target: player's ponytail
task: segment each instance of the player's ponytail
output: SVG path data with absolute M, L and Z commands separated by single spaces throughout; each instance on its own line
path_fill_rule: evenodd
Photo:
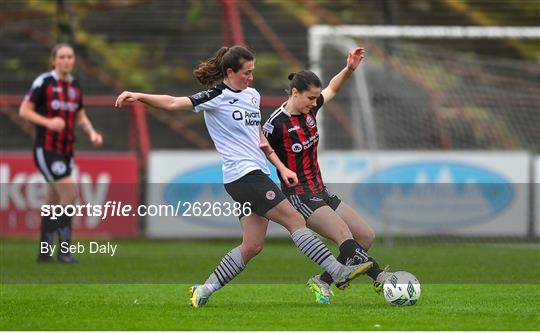
M 322 82 L 316 74 L 311 71 L 307 70 L 302 70 L 302 71 L 295 73 L 289 74 L 288 78 L 290 81 L 289 88 L 287 92 L 290 96 L 293 88 L 296 88 L 298 91 L 300 93 L 313 87 L 322 88 Z
M 193 73 L 197 80 L 205 87 L 211 87 L 221 82 L 226 76 L 227 69 L 230 68 L 236 73 L 242 66 L 245 61 L 250 61 L 255 59 L 254 54 L 243 46 L 234 46 L 232 47 L 222 47 L 218 49 L 214 56 L 200 63 Z

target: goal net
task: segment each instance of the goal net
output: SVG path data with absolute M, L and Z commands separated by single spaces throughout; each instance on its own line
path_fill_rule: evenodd
M 313 70 L 327 83 L 345 64 L 346 52 L 354 47 L 361 46 L 366 49 L 366 57 L 353 78 L 327 107 L 331 111 L 321 113 L 322 147 L 329 149 L 412 149 L 416 150 L 439 149 L 491 150 L 491 149 L 540 151 L 539 111 L 540 107 L 540 27 L 458 27 L 374 26 L 313 26 L 309 32 L 309 55 Z
M 312 68 L 326 84 L 344 67 L 347 51 L 359 46 L 364 47 L 366 56 L 361 65 L 343 88 L 318 116 L 318 126 L 321 133 L 321 168 L 330 189 L 357 207 L 378 233 L 389 239 L 398 234 L 480 236 L 530 236 L 534 227 L 530 206 L 532 195 L 540 195 L 530 189 L 530 156 L 540 153 L 540 28 L 371 26 L 313 26 L 309 32 L 309 54 Z

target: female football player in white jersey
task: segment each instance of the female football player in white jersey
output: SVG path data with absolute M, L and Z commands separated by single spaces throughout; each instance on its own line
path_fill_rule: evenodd
M 234 200 L 242 204 L 251 203 L 252 214 L 240 218 L 243 234 L 242 244 L 228 252 L 204 284 L 192 286 L 190 290 L 190 300 L 193 307 L 201 307 L 205 305 L 212 294 L 230 281 L 241 272 L 249 261 L 262 250 L 269 219 L 286 227 L 295 244 L 303 253 L 331 274 L 338 287 L 345 288 L 349 282 L 372 267 L 371 261 L 349 267 L 339 263 L 326 247 L 306 226 L 303 218 L 286 199 L 284 195 L 268 176 L 270 172 L 266 164 L 266 157 L 275 165 L 284 181 L 289 185 L 295 185 L 297 181 L 296 175 L 285 167 L 269 147 L 260 129 L 260 94 L 250 86 L 255 68 L 255 58 L 252 52 L 241 46 L 221 47 L 214 56 L 201 63 L 194 71 L 195 76 L 208 90 L 187 97 L 176 97 L 165 95 L 154 95 L 125 91 L 119 95 L 115 105 L 120 108 L 124 102 L 139 101 L 150 106 L 170 111 L 204 111 L 204 116 L 209 133 L 223 161 L 223 180 L 225 188 Z
M 366 261 L 372 261 L 374 266 L 365 273 L 374 279 L 376 290 L 380 291 L 382 279 L 386 276 L 386 272 L 380 269 L 376 261 L 366 253 L 375 239 L 374 230 L 364 221 L 358 213 L 334 194 L 329 193 L 323 181 L 317 158 L 317 149 L 319 137 L 316 120 L 319 109 L 333 98 L 359 65 L 363 57 L 364 48 L 357 48 L 348 54 L 346 67 L 333 77 L 326 88 L 322 89 L 322 82 L 313 72 L 304 70 L 290 75 L 289 99 L 271 115 L 263 127 L 264 133 L 281 161 L 285 163 L 287 168 L 295 172 L 299 180 L 299 184 L 287 187 L 282 181 L 282 190 L 294 207 L 303 215 L 308 227 L 321 235 L 334 241 L 340 248 L 339 262 L 356 264 Z M 316 296 L 316 302 L 327 303 L 333 294 L 330 288 L 333 279 L 327 272 L 309 279 L 308 284 Z

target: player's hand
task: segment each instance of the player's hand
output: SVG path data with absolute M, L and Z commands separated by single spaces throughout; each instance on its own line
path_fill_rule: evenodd
M 102 135 L 95 131 L 92 131 L 89 136 L 91 143 L 95 146 L 101 146 L 103 142 Z
M 296 186 L 298 183 L 298 178 L 296 174 L 296 173 L 285 167 L 280 170 L 281 177 L 284 181 L 287 186 L 290 187 Z
M 49 119 L 47 124 L 46 127 L 51 130 L 54 131 L 59 132 L 63 130 L 65 128 L 66 124 L 63 118 L 58 117 L 54 117 Z
M 138 100 L 138 96 L 137 93 L 127 91 L 123 91 L 118 97 L 115 103 L 115 107 L 122 107 L 123 103 L 126 102 L 134 102 Z
M 364 57 L 364 48 L 356 48 L 348 53 L 347 62 L 347 68 L 354 70 L 356 69 Z

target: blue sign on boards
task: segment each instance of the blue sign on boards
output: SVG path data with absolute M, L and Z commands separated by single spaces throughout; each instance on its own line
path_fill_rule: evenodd
M 386 223 L 403 226 L 438 229 L 450 229 L 454 227 L 484 223 L 500 214 L 512 204 L 515 195 L 514 184 L 509 183 L 507 179 L 493 171 L 486 168 L 457 162 L 433 161 L 429 162 L 408 163 L 393 166 L 374 173 L 365 178 L 353 191 L 353 196 L 357 204 L 375 217 L 383 219 Z
M 217 205 L 223 208 L 226 202 L 234 203 L 232 199 L 227 193 L 223 184 L 222 167 L 222 163 L 215 163 L 206 165 L 183 172 L 173 176 L 163 189 L 163 200 L 166 204 L 176 206 L 180 201 L 182 204 L 180 211 L 182 213 L 194 203 L 209 203 L 202 206 L 203 210 L 207 207 L 215 207 L 211 205 Z M 202 225 L 214 227 L 224 227 L 228 229 L 229 225 L 223 222 L 224 215 L 218 216 L 186 216 L 186 214 L 178 215 L 179 218 L 198 225 Z M 274 182 L 279 182 L 275 169 L 271 167 L 271 177 Z M 214 214 L 214 211 L 208 210 L 209 214 Z M 187 204 L 184 207 L 183 203 Z

